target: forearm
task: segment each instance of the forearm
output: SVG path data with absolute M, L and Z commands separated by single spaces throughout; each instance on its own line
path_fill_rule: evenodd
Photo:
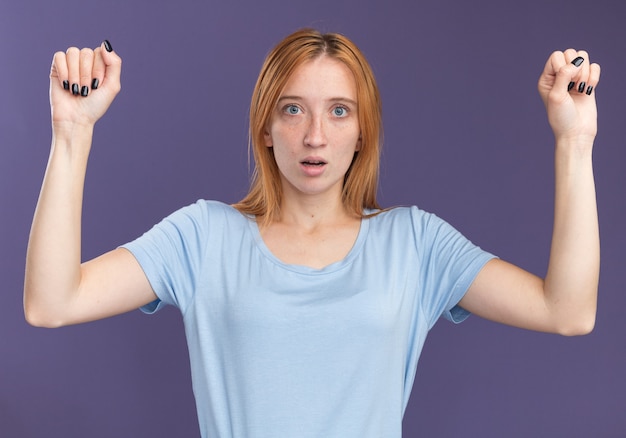
M 50 156 L 33 220 L 27 253 L 24 298 L 25 314 L 28 321 L 35 325 L 57 325 L 68 308 L 79 287 L 80 282 L 81 248 L 81 223 L 83 191 L 87 162 L 93 131 L 93 125 L 73 126 L 56 129 L 53 137 Z
M 585 333 L 591 330 L 595 321 L 600 258 L 598 221 L 594 180 L 593 176 L 591 139 L 582 145 L 575 145 L 567 140 L 557 141 L 555 165 L 555 209 L 554 226 L 549 265 L 545 281 L 544 288 L 548 305 L 555 316 L 560 331 L 564 333 Z

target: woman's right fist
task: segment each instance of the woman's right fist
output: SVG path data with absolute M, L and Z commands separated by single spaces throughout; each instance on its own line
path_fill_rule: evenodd
M 73 46 L 65 52 L 58 52 L 54 54 L 50 75 L 50 98 L 52 122 L 55 125 L 66 123 L 92 125 L 104 114 L 121 88 L 120 76 L 121 72 L 121 58 L 114 52 L 110 43 L 105 40 L 100 46 L 94 50 L 87 48 L 79 49 Z

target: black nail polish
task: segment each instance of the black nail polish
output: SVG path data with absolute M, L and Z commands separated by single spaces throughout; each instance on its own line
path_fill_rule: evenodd
M 591 95 L 592 92 L 594 88 L 593 86 L 589 86 L 587 89 L 586 93 L 587 95 Z
M 575 86 L 575 82 L 570 82 L 568 85 L 568 91 L 569 91 Z
M 90 89 L 86 86 L 82 86 L 81 91 L 81 96 L 85 97 L 88 96 L 89 90 Z
M 104 43 L 105 50 L 108 52 L 112 52 L 113 50 L 111 43 L 107 40 L 104 40 L 103 45 Z
M 584 62 L 584 58 L 582 57 L 576 57 L 571 63 L 577 67 L 578 67 Z
M 585 82 L 581 82 L 579 85 L 578 90 L 579 93 L 583 93 L 585 89 L 586 84 Z
M 99 81 L 98 78 L 94 78 L 92 81 L 91 87 L 94 91 L 95 90 L 97 89 L 99 85 Z
M 72 94 L 74 95 L 78 95 L 79 93 L 79 88 L 78 84 L 74 83 L 73 85 L 72 83 Z
M 69 90 L 70 86 L 69 88 L 69 82 L 68 80 L 64 80 L 63 83 L 63 87 L 65 90 Z

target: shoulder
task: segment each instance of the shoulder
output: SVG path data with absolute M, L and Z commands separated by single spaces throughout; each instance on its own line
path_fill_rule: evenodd
M 200 199 L 169 214 L 153 227 L 151 235 L 159 232 L 167 234 L 175 238 L 181 238 L 185 239 L 194 238 L 206 239 L 209 234 L 213 235 L 221 230 L 236 227 L 238 230 L 247 225 L 250 219 L 245 216 L 231 206 L 222 202 L 218 201 Z
M 444 221 L 434 214 L 426 211 L 414 205 L 412 206 L 400 206 L 388 208 L 379 211 L 371 210 L 365 213 L 370 215 L 370 220 L 374 226 L 378 225 L 383 226 L 395 225 L 402 226 L 410 226 L 414 228 L 420 228 L 430 226 Z
M 418 247 L 423 248 L 448 242 L 452 240 L 465 238 L 457 229 L 445 220 L 433 213 L 423 210 L 416 206 L 401 206 L 387 209 L 377 212 L 373 212 L 375 215 L 369 218 L 369 225 L 373 234 L 392 239 L 398 239 L 405 242 L 412 242 Z
M 217 221 L 221 219 L 225 220 L 246 219 L 244 215 L 230 205 L 224 203 L 220 201 L 200 199 L 193 203 L 183 207 L 169 215 L 166 219 L 175 220 L 181 220 L 204 221 L 210 220 Z
M 227 204 L 221 202 L 201 199 L 177 210 L 168 215 L 141 236 L 125 246 L 131 247 L 142 246 L 155 249 L 177 247 L 181 252 L 190 251 L 201 254 L 207 246 L 216 246 L 219 242 L 226 241 L 233 236 L 248 234 L 250 219 L 246 217 L 237 210 Z

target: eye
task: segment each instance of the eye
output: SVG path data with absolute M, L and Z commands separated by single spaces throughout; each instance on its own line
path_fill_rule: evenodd
M 292 104 L 288 104 L 290 105 L 285 106 L 284 111 L 288 114 L 292 115 L 296 115 L 299 114 L 300 110 L 301 109 L 297 106 Z
M 348 114 L 348 109 L 342 106 L 338 106 L 333 109 L 333 115 L 337 117 L 346 117 Z

